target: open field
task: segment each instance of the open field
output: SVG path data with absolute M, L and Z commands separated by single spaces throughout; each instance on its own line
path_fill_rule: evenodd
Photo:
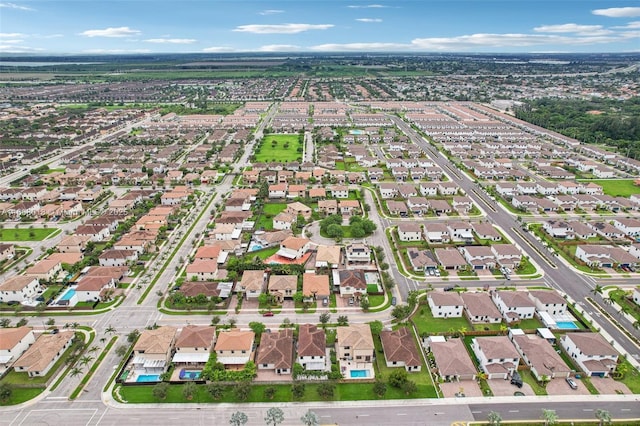
M 297 134 L 266 134 L 264 137 L 262 142 L 256 151 L 255 156 L 256 161 L 261 162 L 280 162 L 301 161 L 302 153 L 297 150 L 302 147 Z
M 50 235 L 57 231 L 57 228 L 34 228 L 32 229 L 0 229 L 0 241 L 42 241 Z
M 606 195 L 628 197 L 634 194 L 640 194 L 640 187 L 634 184 L 635 179 L 594 179 L 592 180 L 580 180 L 580 182 L 587 183 L 592 182 L 598 185 L 602 186 L 603 190 Z

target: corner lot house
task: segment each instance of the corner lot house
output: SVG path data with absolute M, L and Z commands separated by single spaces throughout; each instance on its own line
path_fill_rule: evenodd
M 340 280 L 339 287 L 341 297 L 354 297 L 358 299 L 367 293 L 367 286 L 364 272 L 361 270 L 341 270 L 338 275 Z
M 529 293 L 529 298 L 534 301 L 537 312 L 543 311 L 548 313 L 553 316 L 557 316 L 566 313 L 567 307 L 567 301 L 555 290 L 531 290 Z
M 43 334 L 13 363 L 13 367 L 16 372 L 27 372 L 30 377 L 45 376 L 56 362 L 71 345 L 74 337 L 74 331 L 64 331 L 57 334 Z
M 164 326 L 151 330 L 143 330 L 140 335 L 133 349 L 133 357 L 132 365 L 134 370 L 135 376 L 146 375 L 161 374 L 165 372 L 168 366 L 172 356 L 177 332 L 176 328 L 168 326 Z
M 422 233 L 421 226 L 416 223 L 402 223 L 398 225 L 397 231 L 400 241 L 420 241 L 422 238 Z
M 0 374 L 3 374 L 35 341 L 35 337 L 31 328 L 24 326 L 20 327 L 0 328 Z
M 208 326 L 188 325 L 181 330 L 175 342 L 175 353 L 173 356 L 172 361 L 176 366 L 198 368 L 203 368 L 209 358 L 210 353 L 213 348 L 216 338 L 216 329 L 212 326 Z
M 446 381 L 474 380 L 477 372 L 473 362 L 470 357 L 462 340 L 458 338 L 453 338 L 446 341 L 435 341 L 430 343 L 429 347 L 434 356 L 439 376 Z
M 251 331 L 229 330 L 231 331 L 223 331 L 219 333 L 217 341 L 214 348 L 216 352 L 218 362 L 224 364 L 226 368 L 241 368 L 249 361 L 253 359 L 253 347 L 255 338 L 255 334 Z
M 516 370 L 519 363 L 520 355 L 507 336 L 492 336 L 490 337 L 479 337 L 473 338 L 471 347 L 474 352 L 477 359 L 478 359 L 481 370 L 485 372 L 490 380 L 495 378 L 506 379 Z
M 433 316 L 435 318 L 462 317 L 464 305 L 463 299 L 461 297 L 458 292 L 446 292 L 432 291 L 428 293 L 427 300 Z
M 566 352 L 582 370 L 589 376 L 606 377 L 615 370 L 619 354 L 599 333 L 568 333 L 560 338 L 560 344 Z
M 35 298 L 42 289 L 37 278 L 29 276 L 13 276 L 1 284 L 0 285 L 0 302 L 6 303 L 12 301 L 23 302 Z
M 410 330 L 406 326 L 394 331 L 384 330 L 380 333 L 380 337 L 387 367 L 404 367 L 407 372 L 421 371 L 422 361 L 420 355 Z
M 272 370 L 277 374 L 291 374 L 293 365 L 293 329 L 287 328 L 274 333 L 269 332 L 261 334 L 261 340 L 256 357 L 256 365 L 259 370 Z
M 308 324 L 302 324 L 299 328 L 299 332 L 297 346 L 297 361 L 305 370 L 312 371 L 323 371 L 327 370 L 326 359 L 326 336 L 323 329 L 319 329 L 316 325 Z

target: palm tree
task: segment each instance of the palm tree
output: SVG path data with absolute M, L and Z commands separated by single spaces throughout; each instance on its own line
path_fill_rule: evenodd
M 109 325 L 105 330 L 106 333 L 112 334 L 116 332 L 116 330 L 113 326 Z
M 632 325 L 634 329 L 639 330 L 640 330 L 640 321 L 636 320 Z
M 603 291 L 603 287 L 599 284 L 596 284 L 594 288 L 589 291 L 595 296 L 598 295 L 602 295 Z
M 100 348 L 97 346 L 95 345 L 88 349 L 89 354 L 90 353 L 93 353 L 99 350 Z
M 600 426 L 609 425 L 611 424 L 611 416 L 609 411 L 602 409 L 597 409 L 595 415 L 598 420 L 599 420 L 599 424 Z
M 488 421 L 491 426 L 500 426 L 502 419 L 499 413 L 495 412 L 496 411 L 491 411 L 488 415 Z
M 80 364 L 85 366 L 93 360 L 93 358 L 92 356 L 84 355 L 79 361 Z
M 70 376 L 73 377 L 80 375 L 83 372 L 82 369 L 78 368 L 79 367 L 74 367 L 69 373 Z
M 549 426 L 554 425 L 558 422 L 558 417 L 555 410 L 551 410 L 543 409 L 542 419 L 543 419 L 545 426 Z

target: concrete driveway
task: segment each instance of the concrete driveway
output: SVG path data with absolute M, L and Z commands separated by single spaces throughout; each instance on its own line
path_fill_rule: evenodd
M 456 397 L 455 394 L 461 392 L 467 397 L 479 397 L 483 396 L 480 388 L 477 382 L 473 380 L 463 380 L 459 382 L 447 382 L 439 384 L 440 389 L 442 390 L 444 397 L 449 398 Z
M 590 393 L 585 385 L 579 380 L 574 378 L 574 380 L 577 384 L 577 389 L 572 389 L 568 384 L 564 378 L 554 378 L 547 384 L 546 388 L 548 395 L 589 395 Z
M 605 378 L 595 377 L 590 377 L 591 382 L 600 394 L 616 394 L 620 393 L 625 394 L 630 394 L 632 393 L 627 386 L 623 383 L 615 380 L 609 377 Z
M 531 387 L 527 383 L 523 383 L 523 388 L 518 388 L 517 386 L 510 384 L 510 380 L 497 379 L 487 380 L 494 396 L 514 396 L 514 392 L 521 392 L 528 396 L 533 396 L 536 394 Z

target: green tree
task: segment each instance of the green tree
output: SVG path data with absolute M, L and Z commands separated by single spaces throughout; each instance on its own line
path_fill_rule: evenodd
M 88 365 L 94 358 L 92 356 L 86 355 L 81 358 L 80 357 L 79 363 L 84 366 Z
M 246 414 L 240 411 L 237 411 L 232 414 L 230 419 L 229 421 L 230 425 L 235 426 L 241 426 L 245 425 L 248 421 L 248 418 Z
M 113 326 L 109 325 L 105 330 L 105 333 L 110 334 L 112 334 L 116 332 L 116 330 Z
M 402 320 L 408 317 L 411 312 L 411 310 L 410 306 L 406 305 L 398 305 L 393 308 L 391 315 L 394 319 L 398 320 Z
M 402 389 L 405 393 L 405 395 L 410 395 L 416 392 L 417 390 L 417 386 L 414 382 L 410 380 L 406 380 L 402 386 Z
M 301 382 L 294 382 L 291 387 L 292 395 L 294 399 L 300 399 L 304 396 L 305 392 L 305 384 Z
M 411 308 L 415 307 L 418 301 L 419 292 L 415 290 L 413 290 L 408 292 L 407 298 L 407 302 L 408 304 Z
M 339 326 L 347 326 L 349 322 L 348 318 L 346 315 L 342 315 L 338 317 L 337 322 Z
M 556 424 L 558 420 L 558 417 L 555 410 L 542 409 L 543 412 L 541 417 L 544 422 L 545 426 L 551 426 Z
M 122 358 L 123 357 L 127 354 L 129 348 L 125 345 L 121 345 L 117 347 L 115 352 L 116 352 L 117 355 Z
M 194 395 L 197 391 L 197 387 L 195 383 L 193 382 L 188 382 L 183 385 L 182 392 L 183 397 L 188 400 L 192 400 Z
M 260 339 L 261 334 L 265 331 L 266 327 L 264 323 L 258 322 L 250 322 L 249 325 L 250 329 L 256 334 L 256 339 Z
M 74 367 L 69 373 L 69 374 L 71 377 L 75 377 L 83 373 L 82 369 L 78 368 L 79 367 Z
M 395 369 L 390 373 L 388 381 L 389 385 L 395 388 L 402 388 L 403 384 L 408 381 L 408 375 L 405 369 Z
M 327 227 L 327 228 L 325 232 L 328 238 L 333 238 L 335 239 L 342 238 L 344 234 L 343 230 L 341 226 L 336 224 L 332 224 Z
M 284 413 L 282 409 L 275 407 L 273 407 L 268 410 L 264 419 L 267 425 L 271 425 L 276 426 L 284 421 Z
M 272 400 L 274 397 L 276 393 L 276 388 L 273 386 L 269 386 L 264 389 L 264 397 L 269 400 Z
M 234 394 L 239 401 L 246 401 L 251 391 L 251 387 L 250 383 L 246 381 L 244 381 L 237 383 L 234 387 Z
M 11 398 L 12 394 L 12 387 L 7 383 L 2 382 L 4 383 L 0 383 L 0 400 L 1 402 L 5 402 L 9 400 Z
M 222 385 L 217 383 L 211 383 L 207 385 L 207 392 L 216 400 L 218 400 L 223 397 L 225 389 L 226 388 Z
M 606 410 L 602 409 L 597 409 L 595 413 L 595 417 L 599 420 L 599 424 L 600 426 L 611 425 L 612 420 L 610 412 Z
M 364 313 L 368 311 L 370 307 L 370 303 L 369 298 L 365 296 L 366 297 L 362 297 L 360 301 L 360 306 Z
M 160 382 L 153 387 L 152 393 L 153 397 L 157 399 L 164 400 L 168 394 L 169 384 L 165 382 Z
M 134 343 L 138 338 L 140 334 L 140 332 L 136 329 L 134 329 L 134 330 L 127 334 L 127 341 L 130 343 Z
M 314 412 L 310 410 L 308 410 L 300 419 L 302 423 L 306 426 L 318 426 L 319 424 L 319 419 L 318 415 Z
M 326 327 L 326 325 L 330 320 L 330 314 L 326 312 L 320 313 L 319 320 L 323 327 Z
M 28 319 L 23 317 L 16 323 L 16 327 L 20 327 L 24 326 L 28 324 Z
M 333 397 L 335 389 L 335 385 L 332 383 L 323 382 L 318 386 L 317 390 L 318 394 L 322 399 L 327 400 L 331 399 Z
M 350 228 L 351 236 L 354 238 L 363 238 L 367 235 L 361 223 L 356 223 L 352 225 L 351 226 L 351 230 Z
M 211 320 L 211 325 L 214 326 L 219 324 L 221 320 L 220 316 L 214 315 Z
M 498 412 L 492 411 L 488 413 L 488 421 L 491 426 L 500 426 L 502 421 L 502 418 Z
M 377 377 L 373 387 L 373 391 L 376 396 L 380 398 L 384 397 L 386 393 L 387 389 L 387 385 L 385 382 L 378 378 Z
M 8 318 L 3 318 L 1 319 L 0 320 L 0 326 L 1 328 L 5 328 L 10 327 L 11 323 L 11 320 Z

